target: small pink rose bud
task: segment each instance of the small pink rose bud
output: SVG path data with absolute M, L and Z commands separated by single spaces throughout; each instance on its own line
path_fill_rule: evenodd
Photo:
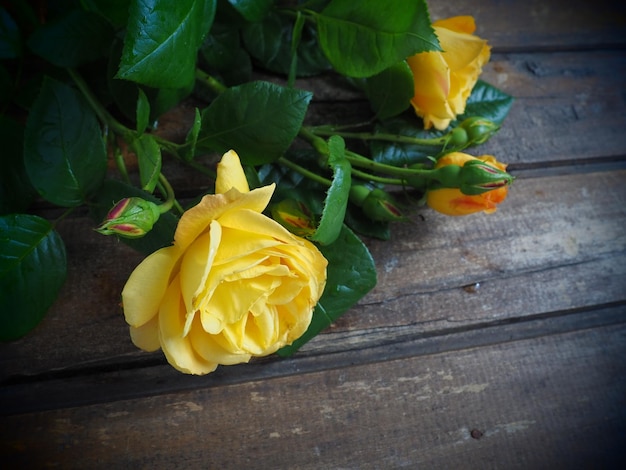
M 104 235 L 116 235 L 127 238 L 138 238 L 143 236 L 150 231 L 159 218 L 160 212 L 157 205 L 149 201 L 136 197 L 121 199 L 108 213 L 102 224 L 95 230 Z

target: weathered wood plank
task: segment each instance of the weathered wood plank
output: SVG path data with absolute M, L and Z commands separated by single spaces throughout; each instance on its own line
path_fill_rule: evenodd
M 183 465 L 187 468 L 419 468 L 618 468 L 624 461 L 623 441 L 626 435 L 626 361 L 626 326 L 598 328 L 445 353 L 328 370 L 320 372 L 114 403 L 6 417 L 0 432 L 0 455 L 9 468 L 60 466 L 64 468 L 150 468 Z
M 496 50 L 583 49 L 620 45 L 626 40 L 624 33 L 626 26 L 626 8 L 623 2 L 612 0 L 599 0 L 591 2 L 584 0 L 531 0 L 523 2 L 494 0 L 476 2 L 472 0 L 458 0 L 454 2 L 432 1 L 428 3 L 433 20 L 459 15 L 471 15 L 475 17 L 477 26 L 477 34 L 488 39 Z
M 571 164 L 577 162 L 583 162 L 624 159 L 626 150 L 625 116 L 626 98 L 623 92 L 626 87 L 626 51 L 599 51 L 592 54 L 577 52 L 520 54 L 495 54 L 480 78 L 516 98 L 512 108 L 500 131 L 486 144 L 467 150 L 471 154 L 490 153 L 518 168 Z M 368 104 L 363 101 L 357 104 L 358 94 L 329 77 L 327 81 L 303 81 L 298 85 L 315 93 L 308 120 L 313 124 L 340 124 L 364 122 L 372 116 Z
M 378 266 L 379 282 L 377 287 L 336 325 L 335 331 L 354 331 L 419 324 L 422 331 L 431 331 L 492 321 L 511 320 L 528 316 L 625 301 L 626 234 L 623 229 L 626 224 L 626 171 L 519 180 L 504 205 L 493 215 L 451 219 L 422 208 L 411 223 L 395 225 L 389 242 L 370 241 L 369 245 Z M 131 345 L 118 303 L 121 290 L 128 276 L 141 257 L 122 244 L 93 233 L 88 219 L 73 218 L 65 221 L 59 227 L 68 244 L 70 264 L 69 278 L 61 297 L 35 332 L 16 342 L 0 345 L 0 367 L 3 379 L 16 374 L 35 374 L 57 369 L 85 367 L 106 359 L 121 364 L 143 355 Z M 462 287 L 481 283 L 478 293 L 468 293 Z

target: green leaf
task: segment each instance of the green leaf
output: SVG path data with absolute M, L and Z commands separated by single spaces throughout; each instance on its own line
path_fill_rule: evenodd
M 279 355 L 284 357 L 292 355 L 304 344 L 330 325 L 364 296 L 376 285 L 377 279 L 375 264 L 370 252 L 360 239 L 349 229 L 343 226 L 339 236 L 335 242 L 330 245 L 319 247 L 322 253 L 328 261 L 327 276 L 327 283 L 323 294 L 314 311 L 312 321 L 306 332 L 292 344 L 282 348 L 278 351 Z
M 376 114 L 377 118 L 383 120 L 398 115 L 407 109 L 410 105 L 410 101 L 414 94 L 414 85 L 413 74 L 405 60 L 395 64 L 381 72 L 365 80 L 365 91 L 371 105 L 372 109 Z
M 268 13 L 274 2 L 274 0 L 227 0 L 247 21 L 254 22 L 260 21 Z
M 378 162 L 402 167 L 416 163 L 426 163 L 428 157 L 437 155 L 441 149 L 441 145 L 427 145 L 407 144 L 394 142 L 376 141 L 372 140 L 370 146 L 372 159 Z M 385 121 L 376 126 L 376 132 L 387 134 L 391 134 L 419 138 L 432 138 L 439 137 L 445 134 L 445 131 L 429 130 L 423 130 L 423 122 L 416 117 L 412 112 L 408 112 L 400 116 Z
M 39 95 L 31 108 L 26 126 L 24 145 L 24 158 L 26 170 L 31 182 L 42 197 L 55 204 L 68 207 L 76 206 L 87 200 L 100 186 L 105 176 L 107 155 L 98 120 L 89 106 L 78 92 L 66 85 L 46 77 Z
M 262 67 L 270 71 L 283 74 L 289 74 L 293 62 L 292 43 L 293 23 L 291 19 L 271 11 L 262 22 L 244 24 L 242 31 L 243 42 L 252 57 L 256 59 Z M 302 29 L 297 49 L 297 63 L 296 70 L 297 76 L 311 76 L 329 69 L 329 64 L 317 41 L 317 33 L 315 29 L 305 22 Z
M 428 10 L 424 0 L 407 1 L 403 0 L 389 0 L 382 2 L 375 0 L 362 0 L 358 2 L 351 0 L 334 0 L 319 14 L 313 14 L 316 18 L 320 45 L 326 56 L 337 72 L 352 77 L 369 77 L 419 52 L 440 50 L 439 42 L 431 25 Z
M 460 122 L 467 118 L 475 116 L 483 117 L 498 124 L 502 123 L 509 111 L 513 103 L 514 98 L 489 84 L 479 79 L 467 101 L 465 112 L 463 115 L 458 117 L 456 121 Z M 453 128 L 456 123 L 452 123 Z
M 181 154 L 182 158 L 187 161 L 189 161 L 193 159 L 195 155 L 198 137 L 201 129 L 202 121 L 201 115 L 199 109 L 196 107 L 195 112 L 194 121 L 192 127 L 189 131 L 186 137 L 185 142 L 185 146 Z
M 0 6 L 0 59 L 9 59 L 19 57 L 22 51 L 22 45 L 19 28 L 14 20 L 4 7 Z
M 76 67 L 95 60 L 103 56 L 110 46 L 113 39 L 113 30 L 104 18 L 95 13 L 82 10 L 72 10 L 57 20 L 43 26 L 32 34 L 27 43 L 33 52 L 56 66 L 71 68 Z
M 287 88 L 264 81 L 255 81 L 227 89 L 216 98 L 202 113 L 202 127 L 198 141 L 199 148 L 212 150 L 223 153 L 233 148 L 239 155 L 244 165 L 258 165 L 276 160 L 286 151 L 299 131 L 313 93 L 301 90 Z
M 510 109 L 514 100 L 511 96 L 479 79 L 467 101 L 465 112 L 450 124 L 450 129 L 455 127 L 464 120 L 471 117 L 480 116 L 499 124 L 504 120 Z M 429 156 L 437 156 L 442 150 L 441 146 L 433 146 L 372 141 L 370 145 L 372 157 L 375 161 L 396 166 L 402 166 L 417 163 L 424 163 Z M 422 122 L 411 111 L 397 117 L 385 121 L 376 128 L 377 132 L 420 138 L 435 138 L 443 135 L 448 131 L 424 130 Z
M 0 214 L 17 213 L 24 211 L 30 204 L 33 200 L 36 192 L 32 187 L 25 170 L 23 156 L 23 143 L 24 131 L 23 127 L 15 121 L 0 114 L 0 140 L 3 146 L 2 153 L 2 171 L 0 171 Z
M 216 0 L 178 0 L 174 2 L 167 0 L 133 0 L 130 7 L 128 24 L 121 61 L 117 77 L 133 81 L 157 88 L 182 88 L 188 86 L 194 79 L 197 52 L 212 23 L 215 12 Z
M 132 141 L 131 146 L 137 157 L 142 188 L 144 190 L 151 193 L 153 192 L 159 179 L 162 163 L 161 149 L 154 137 L 150 134 L 144 134 Z
M 66 253 L 62 239 L 48 221 L 37 216 L 20 214 L 10 214 L 0 218 L 0 340 L 7 341 L 22 337 L 39 323 L 55 300 L 66 278 Z
M 163 202 L 152 195 L 134 186 L 129 185 L 117 180 L 105 180 L 100 190 L 90 202 L 90 213 L 96 224 L 100 224 L 114 204 L 126 197 L 140 197 L 146 200 L 156 203 Z M 160 216 L 158 220 L 153 227 L 144 237 L 133 239 L 119 237 L 117 238 L 129 246 L 142 253 L 148 255 L 163 247 L 171 246 L 178 221 L 176 216 L 170 212 L 166 212 Z
M 215 23 L 210 32 L 204 40 L 200 49 L 201 58 L 213 75 L 228 86 L 238 85 L 249 81 L 252 71 L 252 65 L 249 54 L 243 49 L 240 38 L 240 32 L 229 23 Z
M 351 186 L 351 166 L 349 162 L 345 157 L 345 143 L 341 137 L 335 135 L 330 137 L 328 144 L 330 154 L 328 161 L 329 166 L 333 169 L 333 178 L 331 186 L 328 191 L 319 225 L 316 231 L 310 238 L 322 245 L 327 245 L 335 241 L 339 234 L 343 225 L 346 210 Z
M 148 126 L 150 118 L 150 104 L 146 95 L 144 91 L 139 88 L 136 109 L 136 129 L 138 134 L 143 134 Z
M 106 18 L 113 27 L 117 28 L 121 28 L 126 25 L 128 18 L 128 13 L 131 0 L 81 0 L 81 2 L 85 7 L 87 9 L 95 12 Z

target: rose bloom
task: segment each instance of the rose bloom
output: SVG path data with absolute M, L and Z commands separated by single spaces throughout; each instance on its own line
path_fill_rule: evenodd
M 484 66 L 490 59 L 490 48 L 485 41 L 472 34 L 475 30 L 475 22 L 472 16 L 459 16 L 434 22 L 433 26 L 443 52 L 437 51 L 420 53 L 406 59 L 414 75 L 414 96 L 411 103 L 417 115 L 423 118 L 425 130 L 434 127 L 440 130 L 446 129 L 452 120 L 464 112 L 467 100 Z
M 460 189 L 452 188 L 447 188 L 428 190 L 426 196 L 427 205 L 433 209 L 444 214 L 453 216 L 468 215 L 477 212 L 482 211 L 486 213 L 492 213 L 496 211 L 497 205 L 506 198 L 508 190 L 508 186 L 504 186 L 478 195 L 467 195 L 462 193 Z M 505 172 L 507 165 L 497 161 L 494 156 L 488 155 L 484 155 L 480 157 L 475 157 L 459 152 L 453 152 L 439 159 L 434 168 L 440 168 L 447 165 L 455 165 L 462 166 L 469 160 L 479 160 Z
M 122 292 L 123 309 L 133 343 L 143 350 L 154 351 L 161 348 L 170 364 L 184 373 L 203 374 L 211 372 L 220 364 L 227 365 L 247 362 L 253 356 L 265 356 L 294 341 L 306 331 L 310 323 L 313 310 L 325 287 L 327 261 L 311 242 L 293 235 L 276 222 L 262 214 L 274 192 L 274 184 L 250 191 L 237 154 L 230 150 L 218 165 L 215 195 L 204 196 L 200 203 L 183 214 L 176 229 L 173 245 L 160 249 L 149 256 L 133 271 Z

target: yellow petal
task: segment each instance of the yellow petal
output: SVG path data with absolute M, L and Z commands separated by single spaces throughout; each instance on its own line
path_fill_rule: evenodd
M 216 341 L 215 336 L 207 333 L 201 328 L 198 323 L 191 329 L 190 336 L 191 342 L 195 351 L 207 361 L 225 365 L 231 365 L 248 362 L 251 358 L 250 354 L 242 353 L 234 353 L 224 348 Z
M 143 350 L 148 352 L 152 352 L 160 349 L 158 325 L 158 317 L 154 316 L 150 321 L 137 328 L 130 326 L 130 333 L 131 339 L 134 345 Z
M 410 102 L 418 115 L 429 119 L 432 115 L 439 119 L 454 119 L 455 117 L 450 108 L 447 101 L 450 85 L 450 72 L 449 67 L 439 52 L 427 52 L 414 55 L 406 60 L 414 74 L 414 95 Z
M 202 235 L 192 243 L 184 254 L 180 270 L 180 276 L 182 297 L 186 308 L 187 315 L 193 315 L 200 307 L 200 303 L 198 299 L 206 295 L 207 280 L 212 267 L 215 256 L 218 250 L 221 238 L 221 227 L 216 221 L 212 221 L 210 228 L 210 232 Z
M 181 218 L 178 224 L 175 235 L 175 245 L 184 250 L 208 228 L 213 220 L 217 219 L 225 213 L 242 209 L 249 209 L 261 213 L 268 205 L 276 185 L 272 184 L 264 187 L 258 188 L 246 193 L 240 193 L 235 187 L 224 194 L 207 195 L 203 197 L 200 203 L 186 211 Z
M 241 231 L 244 237 L 247 236 L 251 239 L 257 238 L 260 235 L 264 237 L 268 237 L 286 243 L 294 243 L 299 244 L 301 239 L 296 237 L 282 226 L 274 220 L 260 213 L 260 211 L 246 210 L 226 213 L 220 220 L 221 227 L 235 229 Z
M 122 300 L 125 318 L 128 324 L 134 327 L 139 327 L 149 321 L 156 315 L 165 291 L 170 281 L 171 274 L 180 257 L 180 251 L 177 247 L 173 246 L 160 249 L 145 258 L 131 274 L 122 291 Z
M 478 58 L 487 42 L 478 37 L 464 33 L 455 32 L 448 29 L 435 27 L 435 31 L 437 35 L 444 53 L 442 54 L 444 59 L 453 73 L 467 66 Z
M 432 23 L 433 26 L 437 27 L 441 27 L 449 29 L 453 31 L 469 34 L 473 34 L 476 28 L 474 17 L 470 16 L 456 16 L 450 18 L 439 20 Z
M 254 254 L 261 250 L 265 250 L 280 244 L 280 242 L 274 238 L 258 232 L 252 233 L 238 229 L 234 229 L 230 227 L 232 220 L 224 220 L 227 218 L 221 218 L 220 222 L 223 232 L 223 240 L 214 262 L 217 265 L 250 255 L 259 259 L 264 255 Z M 243 219 L 251 222 L 251 229 L 253 217 L 247 217 L 255 214 L 267 219 L 266 217 L 254 212 L 249 211 L 243 212 L 238 213 Z M 255 261 L 249 260 L 252 264 Z M 223 225 L 224 221 L 228 225 Z
M 198 355 L 192 346 L 189 336 L 183 336 L 186 321 L 185 308 L 182 298 L 179 283 L 180 277 L 176 276 L 168 288 L 164 297 L 159 312 L 159 327 L 161 347 L 169 363 L 178 370 L 185 373 L 200 375 L 212 372 L 218 364 L 207 360 Z
M 235 151 L 231 150 L 224 154 L 221 160 L 218 164 L 217 171 L 217 176 L 215 188 L 215 194 L 224 194 L 232 188 L 236 188 L 239 192 L 244 193 L 249 192 L 249 186 L 242 167 L 240 161 L 239 157 Z

